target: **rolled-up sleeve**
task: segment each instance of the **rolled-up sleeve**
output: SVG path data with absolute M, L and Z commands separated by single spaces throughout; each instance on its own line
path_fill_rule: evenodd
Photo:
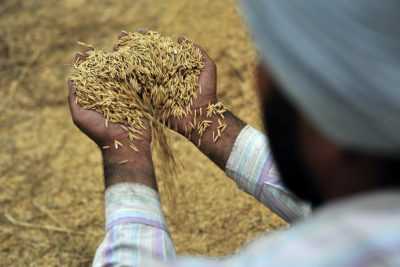
M 157 193 L 152 189 L 142 185 L 129 183 L 123 183 L 112 186 L 107 189 L 105 196 L 106 220 L 106 235 L 103 241 L 97 250 L 93 264 L 93 266 L 99 267 L 108 266 L 142 266 L 142 262 L 147 258 L 151 258 L 163 262 L 175 259 L 175 249 L 169 234 L 167 228 L 160 206 L 159 197 Z
M 301 201 L 286 189 L 283 185 L 273 160 L 266 137 L 265 135 L 250 126 L 246 126 L 241 132 L 236 140 L 229 158 L 226 165 L 226 171 L 227 175 L 233 178 L 241 189 L 253 196 L 285 220 L 290 223 L 294 221 L 308 216 L 310 212 L 310 206 Z

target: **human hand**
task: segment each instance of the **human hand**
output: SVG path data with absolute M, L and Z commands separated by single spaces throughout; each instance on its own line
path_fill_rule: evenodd
M 218 102 L 217 97 L 217 69 L 216 65 L 212 59 L 210 58 L 205 50 L 199 46 L 195 44 L 196 47 L 201 51 L 203 58 L 204 63 L 204 67 L 201 72 L 199 79 L 199 87 L 197 93 L 197 97 L 193 100 L 193 104 L 191 108 L 191 112 L 185 117 L 181 119 L 175 118 L 171 118 L 169 121 L 169 125 L 171 129 L 189 138 L 186 134 L 186 127 L 189 123 L 194 121 L 194 117 L 200 118 L 201 117 L 200 113 L 205 114 L 207 108 L 209 104 L 214 104 Z M 178 39 L 178 43 L 185 39 L 183 37 Z
M 131 141 L 129 139 L 127 131 L 119 124 L 112 123 L 106 121 L 102 114 L 92 110 L 88 110 L 81 107 L 77 104 L 75 93 L 76 89 L 72 81 L 68 80 L 69 93 L 68 100 L 72 119 L 75 125 L 85 134 L 98 145 L 102 152 L 106 182 L 107 186 L 120 182 L 132 182 L 141 183 L 156 188 L 155 178 L 151 154 L 151 131 L 148 124 L 146 130 L 142 130 L 141 139 L 135 141 L 134 145 L 137 149 L 137 151 L 130 148 Z M 86 52 L 76 54 L 75 61 L 84 60 L 88 56 Z
M 181 119 L 171 118 L 169 122 L 169 127 L 187 138 L 194 144 L 209 158 L 223 170 L 225 170 L 226 163 L 231 153 L 235 141 L 241 130 L 245 127 L 245 123 L 224 108 L 222 104 L 218 102 L 217 93 L 217 68 L 214 62 L 203 48 L 195 44 L 195 45 L 201 52 L 203 57 L 204 65 L 199 78 L 199 88 L 197 92 L 197 96 L 194 100 L 191 108 L 191 112 L 185 117 Z M 192 129 L 187 132 L 189 125 L 196 124 L 196 121 L 207 121 L 211 122 L 208 129 L 200 136 L 197 132 Z M 211 104 L 221 107 L 222 113 L 213 113 L 210 118 L 207 114 L 207 108 Z M 227 128 L 223 135 L 220 139 L 216 138 L 215 132 L 219 133 L 219 129 L 222 120 Z

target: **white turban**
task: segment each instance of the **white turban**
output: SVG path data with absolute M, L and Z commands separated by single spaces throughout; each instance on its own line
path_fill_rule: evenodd
M 291 100 L 317 127 L 320 131 L 337 144 L 355 150 L 396 157 L 400 154 L 400 0 L 243 0 L 242 4 L 244 15 L 250 27 L 262 58 L 273 72 L 285 93 Z

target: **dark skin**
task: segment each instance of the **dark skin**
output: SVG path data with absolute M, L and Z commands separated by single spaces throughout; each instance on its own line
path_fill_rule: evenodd
M 147 130 L 142 133 L 143 139 L 135 142 L 135 146 L 139 149 L 138 153 L 129 148 L 129 140 L 125 131 L 118 124 L 110 123 L 105 128 L 105 120 L 103 116 L 95 111 L 82 109 L 76 102 L 75 95 L 75 89 L 73 84 L 70 80 L 68 83 L 69 91 L 69 103 L 72 119 L 75 125 L 92 140 L 97 144 L 102 153 L 104 170 L 105 182 L 106 187 L 119 183 L 126 182 L 143 184 L 157 190 L 156 180 L 151 152 L 151 131 Z M 218 125 L 218 117 L 206 118 L 213 121 L 213 123 L 203 136 L 201 146 L 198 148 L 217 164 L 220 168 L 224 169 L 236 138 L 245 124 L 231 113 L 228 111 L 224 114 L 226 123 L 229 125 L 224 133 L 223 137 L 215 144 L 212 139 L 212 128 Z M 198 93 L 198 97 L 193 102 L 192 114 L 194 114 L 194 110 L 207 107 L 209 103 L 214 103 L 218 102 L 216 85 L 217 75 L 215 63 L 210 59 L 205 50 L 199 47 L 201 49 L 205 66 L 199 78 L 199 84 L 201 88 Z M 171 128 L 184 136 L 184 125 L 193 118 L 189 116 L 181 120 L 170 120 Z M 84 51 L 75 55 L 75 60 L 85 60 L 87 55 Z M 118 140 L 124 145 L 115 150 L 113 140 Z M 198 142 L 198 136 L 192 135 L 190 141 L 196 145 Z M 109 146 L 109 149 L 103 149 L 104 146 Z M 119 37 L 123 36 L 125 32 L 122 32 Z M 128 160 L 128 162 L 121 164 L 119 163 Z

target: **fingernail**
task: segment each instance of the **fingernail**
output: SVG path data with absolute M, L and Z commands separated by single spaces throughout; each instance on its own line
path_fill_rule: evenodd
M 68 80 L 67 82 L 68 84 L 69 89 L 70 87 L 71 92 L 75 93 L 76 89 L 74 84 L 72 80 Z

